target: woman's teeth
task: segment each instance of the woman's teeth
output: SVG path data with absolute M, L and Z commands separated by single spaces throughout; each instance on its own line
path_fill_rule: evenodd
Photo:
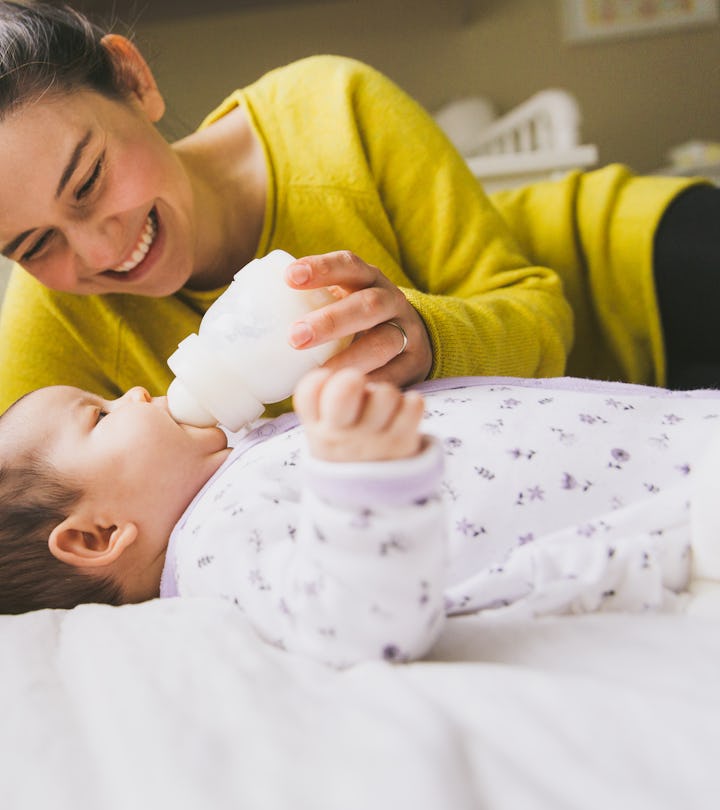
M 138 243 L 129 258 L 119 267 L 115 268 L 116 272 L 128 272 L 132 270 L 144 259 L 152 244 L 156 234 L 156 224 L 152 212 L 148 216 Z

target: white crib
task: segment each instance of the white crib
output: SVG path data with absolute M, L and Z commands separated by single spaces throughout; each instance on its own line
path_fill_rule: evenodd
M 571 94 L 562 89 L 547 89 L 536 94 L 504 115 L 490 121 L 489 104 L 486 99 L 466 99 L 446 106 L 436 114 L 436 119 L 459 148 L 471 169 L 487 190 L 516 187 L 539 179 L 557 177 L 572 169 L 590 167 L 598 162 L 598 153 L 595 144 L 581 144 L 580 127 L 581 118 L 577 102 Z

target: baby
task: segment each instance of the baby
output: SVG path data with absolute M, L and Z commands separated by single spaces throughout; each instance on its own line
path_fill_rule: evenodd
M 693 565 L 698 575 L 717 577 L 715 485 L 720 454 L 711 448 L 720 426 L 720 391 L 674 394 L 658 389 L 566 379 L 540 380 L 477 378 L 433 381 L 404 394 L 390 384 L 372 384 L 357 372 L 320 370 L 305 376 L 295 392 L 296 413 L 263 422 L 229 448 L 224 431 L 175 423 L 164 400 L 135 387 L 113 402 L 68 386 L 43 388 L 21 398 L 0 418 L 0 611 L 13 612 L 96 601 L 119 604 L 173 596 L 219 596 L 232 600 L 268 642 L 340 667 L 365 659 L 412 660 L 428 651 L 448 615 L 483 610 L 521 616 L 588 610 L 644 610 L 666 606 L 689 582 Z

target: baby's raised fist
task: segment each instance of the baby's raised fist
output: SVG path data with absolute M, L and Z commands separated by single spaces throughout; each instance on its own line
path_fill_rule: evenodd
M 424 410 L 424 400 L 418 392 L 403 392 L 391 383 L 372 383 L 358 370 L 347 368 L 334 372 L 320 368 L 304 376 L 296 388 L 294 396 L 294 407 L 304 427 L 311 453 L 322 460 L 346 462 L 390 460 L 409 457 L 418 453 L 422 443 L 419 427 Z

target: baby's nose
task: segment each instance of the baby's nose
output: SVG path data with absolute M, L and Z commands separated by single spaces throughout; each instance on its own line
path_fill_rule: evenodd
M 151 402 L 152 398 L 146 389 L 140 386 L 135 386 L 127 391 L 125 396 L 134 401 L 141 402 Z

